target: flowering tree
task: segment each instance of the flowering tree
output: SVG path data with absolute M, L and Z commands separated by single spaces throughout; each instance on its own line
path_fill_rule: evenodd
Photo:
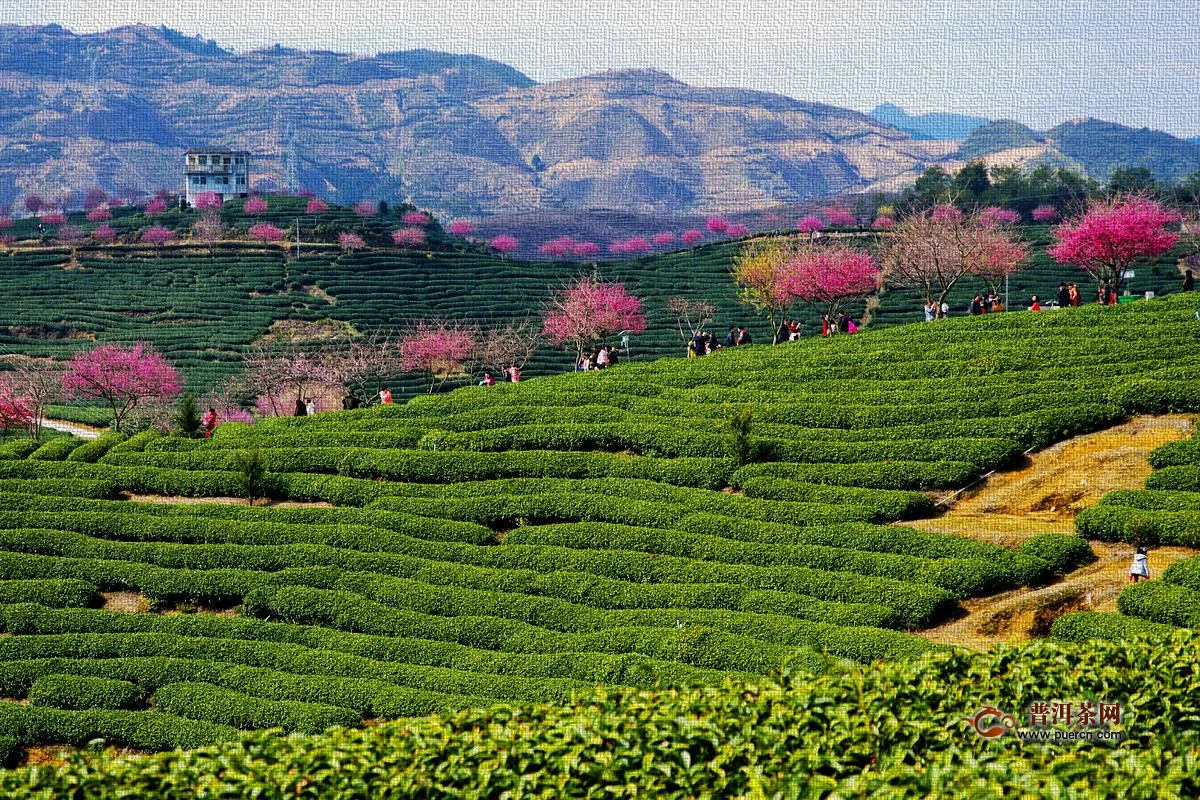
M 71 245 L 75 245 L 81 242 L 85 237 L 84 231 L 79 226 L 71 225 L 63 225 L 56 231 L 56 239 L 59 243 Z
M 392 241 L 398 246 L 406 248 L 418 248 L 426 246 L 426 234 L 425 230 L 419 227 L 405 227 L 392 232 Z
M 704 235 L 702 231 L 695 229 L 690 229 L 685 231 L 680 235 L 680 239 L 683 244 L 690 247 L 703 239 Z
M 251 237 L 262 242 L 277 242 L 282 241 L 285 235 L 285 231 L 276 226 L 266 223 L 259 223 L 250 227 L 248 232 Z
M 783 315 L 796 299 L 788 292 L 785 283 L 788 265 L 796 250 L 793 240 L 778 237 L 764 240 L 752 241 L 743 248 L 734 261 L 733 274 L 738 285 L 740 299 L 766 317 L 778 342 L 779 323 Z
M 551 240 L 545 243 L 539 248 L 539 252 L 543 255 L 554 258 L 560 258 L 569 256 L 574 254 L 575 241 L 569 236 L 564 235 Z
M 514 251 L 518 246 L 518 240 L 513 236 L 506 234 L 502 234 L 493 238 L 490 242 L 490 246 L 495 250 L 503 255 L 506 255 Z
M 27 212 L 36 214 L 45 206 L 45 202 L 39 194 L 33 193 L 25 196 L 24 201 L 24 207 Z
M 196 196 L 195 201 L 195 207 L 201 211 L 214 211 L 220 209 L 223 204 L 222 196 L 212 191 L 205 191 Z
M 102 224 L 92 232 L 92 236 L 98 241 L 108 243 L 115 241 L 116 237 L 116 232 L 112 227 L 106 224 Z
M 179 374 L 162 355 L 147 344 L 139 342 L 127 348 L 116 345 L 101 345 L 89 351 L 78 352 L 70 360 L 62 376 L 62 389 L 67 397 L 80 396 L 107 401 L 113 413 L 113 428 L 118 431 L 127 414 L 140 404 L 152 400 L 167 400 L 178 395 L 182 387 Z
M 807 247 L 795 251 L 784 265 L 781 277 L 781 288 L 784 293 L 806 303 L 824 306 L 826 315 L 831 318 L 836 314 L 842 302 L 849 299 L 868 295 L 880 289 L 881 273 L 879 266 L 870 254 L 842 245 L 833 245 L 824 247 Z
M 350 341 L 346 345 L 333 347 L 324 359 L 329 371 L 328 377 L 336 380 L 363 405 L 367 405 L 369 387 L 379 384 L 397 375 L 402 371 L 400 365 L 399 340 L 384 331 L 376 331 Z
M 962 277 L 970 275 L 993 281 L 1016 271 L 1026 252 L 1007 229 L 983 224 L 977 215 L 968 217 L 952 205 L 942 205 L 928 212 L 910 215 L 900 222 L 883 244 L 884 277 L 888 285 L 913 288 L 919 291 L 927 304 L 933 304 L 940 309 L 949 293 Z
M 732 223 L 727 226 L 726 235 L 734 238 L 744 236 L 748 231 L 747 226 L 739 223 Z
M 718 235 L 724 234 L 728 229 L 730 222 L 720 217 L 715 216 L 707 218 L 705 226 L 708 232 Z
M 312 215 L 324 213 L 329 210 L 329 205 L 323 201 L 314 198 L 307 201 L 305 212 L 308 215 Z
M 350 232 L 341 232 L 338 236 L 338 244 L 343 250 L 348 252 L 352 250 L 364 249 L 367 246 L 364 240 L 360 235 Z
M 472 223 L 468 221 L 459 220 L 451 223 L 448 228 L 448 231 L 451 235 L 463 237 L 470 236 L 474 231 L 474 227 Z
M 48 406 L 59 399 L 62 393 L 63 366 L 61 362 L 48 361 L 22 365 L 14 370 L 0 373 L 0 417 L 6 417 L 10 423 L 28 431 L 31 438 L 40 439 L 45 411 Z
M 252 215 L 260 215 L 269 211 L 269 206 L 266 200 L 258 196 L 252 196 L 247 199 L 243 206 L 243 212 Z
M 404 224 L 408 226 L 423 227 L 428 226 L 432 220 L 427 213 L 411 210 L 402 215 Z
M 659 247 L 668 246 L 674 243 L 676 239 L 676 236 L 674 232 L 664 231 L 654 234 L 651 240 L 654 245 Z
M 478 344 L 474 330 L 459 323 L 443 321 L 429 322 L 422 321 L 404 335 L 399 348 L 400 368 L 406 372 L 417 372 L 426 374 L 430 378 L 429 393 L 433 392 L 452 376 L 462 374 L 468 361 L 476 351 Z
M 91 209 L 86 216 L 87 221 L 92 223 L 108 221 L 112 219 L 112 215 L 108 208 L 102 206 Z
M 1179 238 L 1177 234 L 1167 231 L 1166 226 L 1179 220 L 1180 216 L 1141 194 L 1092 203 L 1084 213 L 1057 226 L 1053 232 L 1057 243 L 1047 250 L 1057 262 L 1073 264 L 1089 273 L 1100 284 L 1109 284 L 1115 291 L 1121 288 L 1127 271 L 1137 260 L 1154 258 L 1172 249 Z
M 650 252 L 652 248 L 650 243 L 645 238 L 638 236 L 632 236 L 628 238 L 612 242 L 609 246 L 609 252 L 615 254 L 640 255 Z
M 596 257 L 599 253 L 599 247 L 595 242 L 587 241 L 574 242 L 571 249 L 571 253 L 574 257 L 579 259 Z
M 532 358 L 541 343 L 541 337 L 537 325 L 528 317 L 518 323 L 510 323 L 487 331 L 481 346 L 481 358 L 484 364 L 499 372 L 514 366 L 521 370 Z
M 810 215 L 803 218 L 798 222 L 797 227 L 798 232 L 810 235 L 822 231 L 825 226 L 821 218 L 814 215 Z
M 90 211 L 96 209 L 108 201 L 108 194 L 101 188 L 97 186 L 91 188 L 86 194 L 83 205 L 85 211 Z
M 334 361 L 327 351 L 302 342 L 288 342 L 283 344 L 258 343 L 246 356 L 240 381 L 244 386 L 253 387 L 259 396 L 257 405 L 262 413 L 272 416 L 291 415 L 298 400 L 302 402 L 316 394 L 324 394 L 341 384 L 341 376 L 334 367 Z
M 1033 209 L 1031 216 L 1035 222 L 1046 223 L 1051 222 L 1058 218 L 1058 211 L 1053 205 L 1042 205 Z
M 1014 210 L 996 206 L 990 206 L 979 211 L 976 216 L 977 223 L 985 227 L 993 227 L 1019 224 L 1021 218 L 1019 212 Z
M 145 204 L 144 211 L 147 216 L 155 216 L 164 213 L 167 209 L 167 203 L 165 199 L 157 198 L 152 198 Z
M 844 207 L 839 205 L 835 205 L 824 210 L 825 219 L 830 227 L 852 227 L 857 225 L 857 220 L 854 214 Z
M 355 214 L 360 217 L 370 217 L 376 215 L 378 209 L 377 205 L 368 200 L 363 200 L 355 205 L 354 208 Z
M 58 211 L 52 211 L 52 212 L 45 214 L 41 218 L 41 222 L 48 225 L 62 225 L 66 223 L 66 218 L 64 214 Z
M 645 330 L 646 321 L 641 309 L 641 301 L 628 293 L 623 284 L 616 282 L 603 282 L 597 276 L 584 277 L 556 291 L 548 301 L 542 334 L 557 346 L 571 345 L 575 350 L 577 363 L 585 349 L 606 342 L 609 337 L 622 332 L 636 334 Z
M 5 230 L 11 228 L 13 224 L 11 217 L 6 213 L 0 213 L 0 230 Z
M 171 241 L 174 237 L 174 232 L 167 228 L 160 226 L 151 226 L 143 231 L 141 237 L 141 241 L 148 244 L 160 245 Z
M 675 316 L 679 332 L 685 343 L 690 341 L 715 319 L 718 309 L 714 303 L 704 300 L 693 300 L 683 297 L 670 297 L 665 301 L 668 311 Z
M 896 221 L 893 216 L 881 214 L 877 216 L 872 225 L 873 230 L 882 231 L 892 230 L 896 225 Z

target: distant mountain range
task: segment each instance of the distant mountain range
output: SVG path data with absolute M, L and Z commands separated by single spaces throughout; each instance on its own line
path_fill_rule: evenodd
M 968 156 L 1013 163 L 1061 162 L 1103 178 L 1114 165 L 1146 165 L 1165 178 L 1195 170 L 1200 145 L 1158 133 L 1091 121 L 1041 134 L 982 119 L 951 114 L 910 116 L 894 106 L 882 106 L 872 115 L 747 89 L 692 87 L 655 70 L 627 70 L 539 84 L 512 67 L 480 57 L 417 50 L 366 56 L 276 47 L 241 53 L 164 28 L 136 26 L 80 36 L 58 26 L 0 26 L 0 206 L 34 192 L 53 198 L 99 185 L 111 194 L 180 186 L 182 156 L 188 146 L 228 146 L 253 151 L 252 180 L 265 190 L 309 188 L 337 202 L 401 198 L 448 216 L 478 217 L 601 209 L 642 215 L 736 213 L 809 203 L 833 196 L 900 189 L 933 163 L 956 170 Z

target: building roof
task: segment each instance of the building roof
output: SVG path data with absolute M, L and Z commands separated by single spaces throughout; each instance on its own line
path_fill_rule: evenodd
M 242 155 L 249 156 L 251 152 L 244 150 L 234 150 L 229 148 L 213 147 L 194 147 L 187 150 L 187 155 L 196 154 L 219 154 Z

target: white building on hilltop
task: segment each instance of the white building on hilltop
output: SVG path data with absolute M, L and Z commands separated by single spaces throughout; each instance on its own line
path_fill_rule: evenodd
M 224 200 L 233 197 L 247 197 L 249 193 L 249 170 L 250 152 L 220 148 L 192 148 L 187 151 L 185 170 L 185 193 L 188 204 L 194 205 L 196 196 L 205 192 L 214 192 Z

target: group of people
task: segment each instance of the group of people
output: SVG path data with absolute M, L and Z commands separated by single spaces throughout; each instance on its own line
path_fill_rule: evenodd
M 515 365 L 511 365 L 503 370 L 505 377 L 512 383 L 520 383 L 520 369 Z M 480 381 L 478 385 L 483 386 L 495 386 L 496 380 L 491 371 L 485 371 L 484 376 Z
M 753 342 L 752 336 L 744 326 L 735 326 L 731 325 L 723 343 L 713 333 L 706 331 L 697 331 L 688 344 L 688 359 L 710 354 L 720 349 L 752 344 Z
M 995 292 L 987 292 L 989 293 L 975 295 L 970 303 L 968 307 L 968 313 L 973 316 L 1003 311 L 1004 307 Z
M 619 360 L 619 352 L 616 346 L 596 346 L 591 353 L 584 352 L 576 366 L 576 371 L 588 371 L 604 369 L 610 366 L 615 366 Z
M 316 414 L 317 412 L 315 400 L 311 398 L 305 399 L 297 396 L 294 411 L 294 417 L 307 416 Z
M 858 332 L 858 326 L 850 316 L 844 311 L 839 311 L 836 316 L 822 315 L 822 336 L 825 337 L 841 333 L 848 334 L 853 334 Z

